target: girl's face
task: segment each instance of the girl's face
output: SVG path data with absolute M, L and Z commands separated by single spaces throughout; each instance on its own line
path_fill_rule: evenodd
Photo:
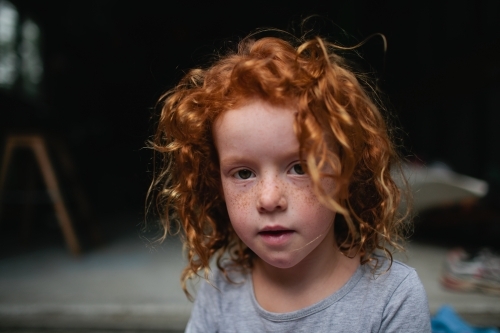
M 314 193 L 309 176 L 302 171 L 299 158 L 299 144 L 293 129 L 295 110 L 277 107 L 258 100 L 239 108 L 227 111 L 218 118 L 214 125 L 214 137 L 220 160 L 221 176 L 223 192 L 232 226 L 239 237 L 255 254 L 268 264 L 278 268 L 291 268 L 305 259 L 327 251 L 334 253 L 335 243 L 333 235 L 333 224 L 335 213 L 321 204 Z M 322 179 L 322 185 L 328 193 L 332 192 L 335 183 L 328 179 Z

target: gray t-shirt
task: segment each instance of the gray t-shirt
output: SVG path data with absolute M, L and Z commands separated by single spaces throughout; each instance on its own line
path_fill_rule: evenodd
M 200 332 L 206 333 L 241 332 L 333 332 L 337 333 L 372 332 L 389 333 L 393 332 L 410 333 L 424 333 L 431 332 L 429 307 L 425 291 L 414 269 L 398 261 L 394 261 L 389 272 L 374 276 L 367 265 L 361 265 L 344 286 L 320 302 L 299 310 L 287 313 L 272 313 L 261 308 L 254 297 L 251 275 L 239 276 L 239 284 L 228 283 L 218 269 L 211 279 L 213 286 L 203 281 L 197 294 L 194 306 L 186 329 L 187 333 Z

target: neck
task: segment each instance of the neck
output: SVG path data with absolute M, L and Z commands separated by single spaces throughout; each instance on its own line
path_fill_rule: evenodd
M 286 269 L 278 268 L 268 264 L 259 258 L 255 260 L 252 273 L 255 295 L 258 302 L 263 308 L 269 311 L 281 313 L 295 311 L 311 305 L 329 296 L 342 287 L 354 273 L 359 265 L 360 259 L 358 255 L 351 259 L 345 256 L 336 248 L 330 248 L 326 252 L 320 245 L 298 264 Z

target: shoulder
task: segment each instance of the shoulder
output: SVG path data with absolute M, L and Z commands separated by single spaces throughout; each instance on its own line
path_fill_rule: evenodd
M 355 285 L 342 301 L 342 309 L 349 309 L 351 313 L 358 313 L 356 320 L 363 322 L 363 326 L 369 327 L 368 332 L 402 332 L 415 333 L 430 332 L 430 315 L 426 293 L 415 269 L 397 260 L 391 262 L 383 257 L 377 257 L 379 261 L 379 268 L 374 271 L 370 265 L 364 264 L 359 268 L 361 276 Z
M 249 274 L 243 271 L 227 268 L 225 273 L 216 267 L 211 273 L 208 279 L 203 281 L 204 289 L 212 290 L 216 290 L 220 294 L 225 294 L 235 292 L 241 292 L 246 284 L 251 278 Z M 200 288 L 201 291 L 201 285 Z
M 427 297 L 425 290 L 421 282 L 415 269 L 399 261 L 395 260 L 391 263 L 384 263 L 379 276 L 378 274 L 373 275 L 373 282 L 371 286 L 372 291 L 375 290 L 375 294 L 378 295 L 379 301 L 384 300 L 383 305 L 380 309 L 382 313 L 381 327 L 380 331 L 383 332 L 403 331 L 408 332 L 430 332 L 430 315 Z
M 220 331 L 220 326 L 229 320 L 238 320 L 238 316 L 242 314 L 242 309 L 248 309 L 251 304 L 248 284 L 250 279 L 246 274 L 237 272 L 228 272 L 227 276 L 218 269 L 214 269 L 207 280 L 201 279 L 199 283 L 192 312 L 187 327 L 186 332 L 216 332 Z
M 364 273 L 362 278 L 360 284 L 370 289 L 371 294 L 380 301 L 385 300 L 386 305 L 400 299 L 418 299 L 420 304 L 427 303 L 427 298 L 425 290 L 415 269 L 397 260 L 390 261 L 379 257 L 381 265 L 375 270 L 365 264 L 363 268 Z
M 421 281 L 415 269 L 399 261 L 394 260 L 387 274 L 387 278 L 388 282 L 391 286 L 393 291 L 391 296 L 391 300 L 394 301 L 394 299 L 403 297 L 406 298 L 418 299 L 427 305 L 427 298 L 425 290 Z
M 215 268 L 209 276 L 207 280 L 203 279 L 200 279 L 198 291 L 195 296 L 195 303 L 200 299 L 210 298 L 212 304 L 215 302 L 219 303 L 225 301 L 229 298 L 231 298 L 238 294 L 245 292 L 246 288 L 246 284 L 249 280 L 249 276 L 243 272 L 229 271 L 229 269 L 225 275 L 220 269 Z
M 378 261 L 376 268 L 374 268 L 369 264 L 363 264 L 362 269 L 364 274 L 362 280 L 370 281 L 368 282 L 372 287 L 381 286 L 386 290 L 390 290 L 395 291 L 401 284 L 412 283 L 421 284 L 420 280 L 417 273 L 414 268 L 411 267 L 404 263 L 394 259 L 392 262 L 384 257 L 377 256 L 375 257 Z
M 406 286 L 417 285 L 422 287 L 422 291 L 424 291 L 423 286 L 417 273 L 415 269 L 399 261 L 394 260 L 391 266 L 390 270 L 390 274 L 396 283 L 400 283 L 399 284 L 398 288 L 404 287 Z
M 405 276 L 414 272 L 416 272 L 414 268 L 400 261 L 395 259 L 391 261 L 384 256 L 380 255 L 375 255 L 374 257 L 378 262 L 378 266 L 377 273 L 382 273 L 385 271 L 390 272 L 396 276 Z

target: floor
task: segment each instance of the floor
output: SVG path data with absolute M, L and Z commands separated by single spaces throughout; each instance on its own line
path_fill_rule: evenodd
M 180 242 L 175 238 L 170 238 L 160 246 L 152 246 L 134 227 L 110 239 L 101 246 L 85 252 L 78 257 L 73 257 L 63 244 L 41 246 L 35 251 L 14 252 L 0 257 L 0 332 L 80 332 L 106 333 L 111 332 L 182 332 L 190 314 L 191 304 L 185 297 L 180 287 L 179 276 L 185 263 Z M 470 324 L 500 326 L 500 298 L 477 293 L 460 293 L 445 291 L 438 283 L 442 263 L 449 247 L 414 240 L 410 241 L 406 257 L 400 255 L 400 259 L 415 267 L 427 291 L 431 312 L 435 313 L 443 304 L 450 304 Z M 127 221 L 127 217 L 122 217 L 122 223 L 135 226 L 135 221 Z

